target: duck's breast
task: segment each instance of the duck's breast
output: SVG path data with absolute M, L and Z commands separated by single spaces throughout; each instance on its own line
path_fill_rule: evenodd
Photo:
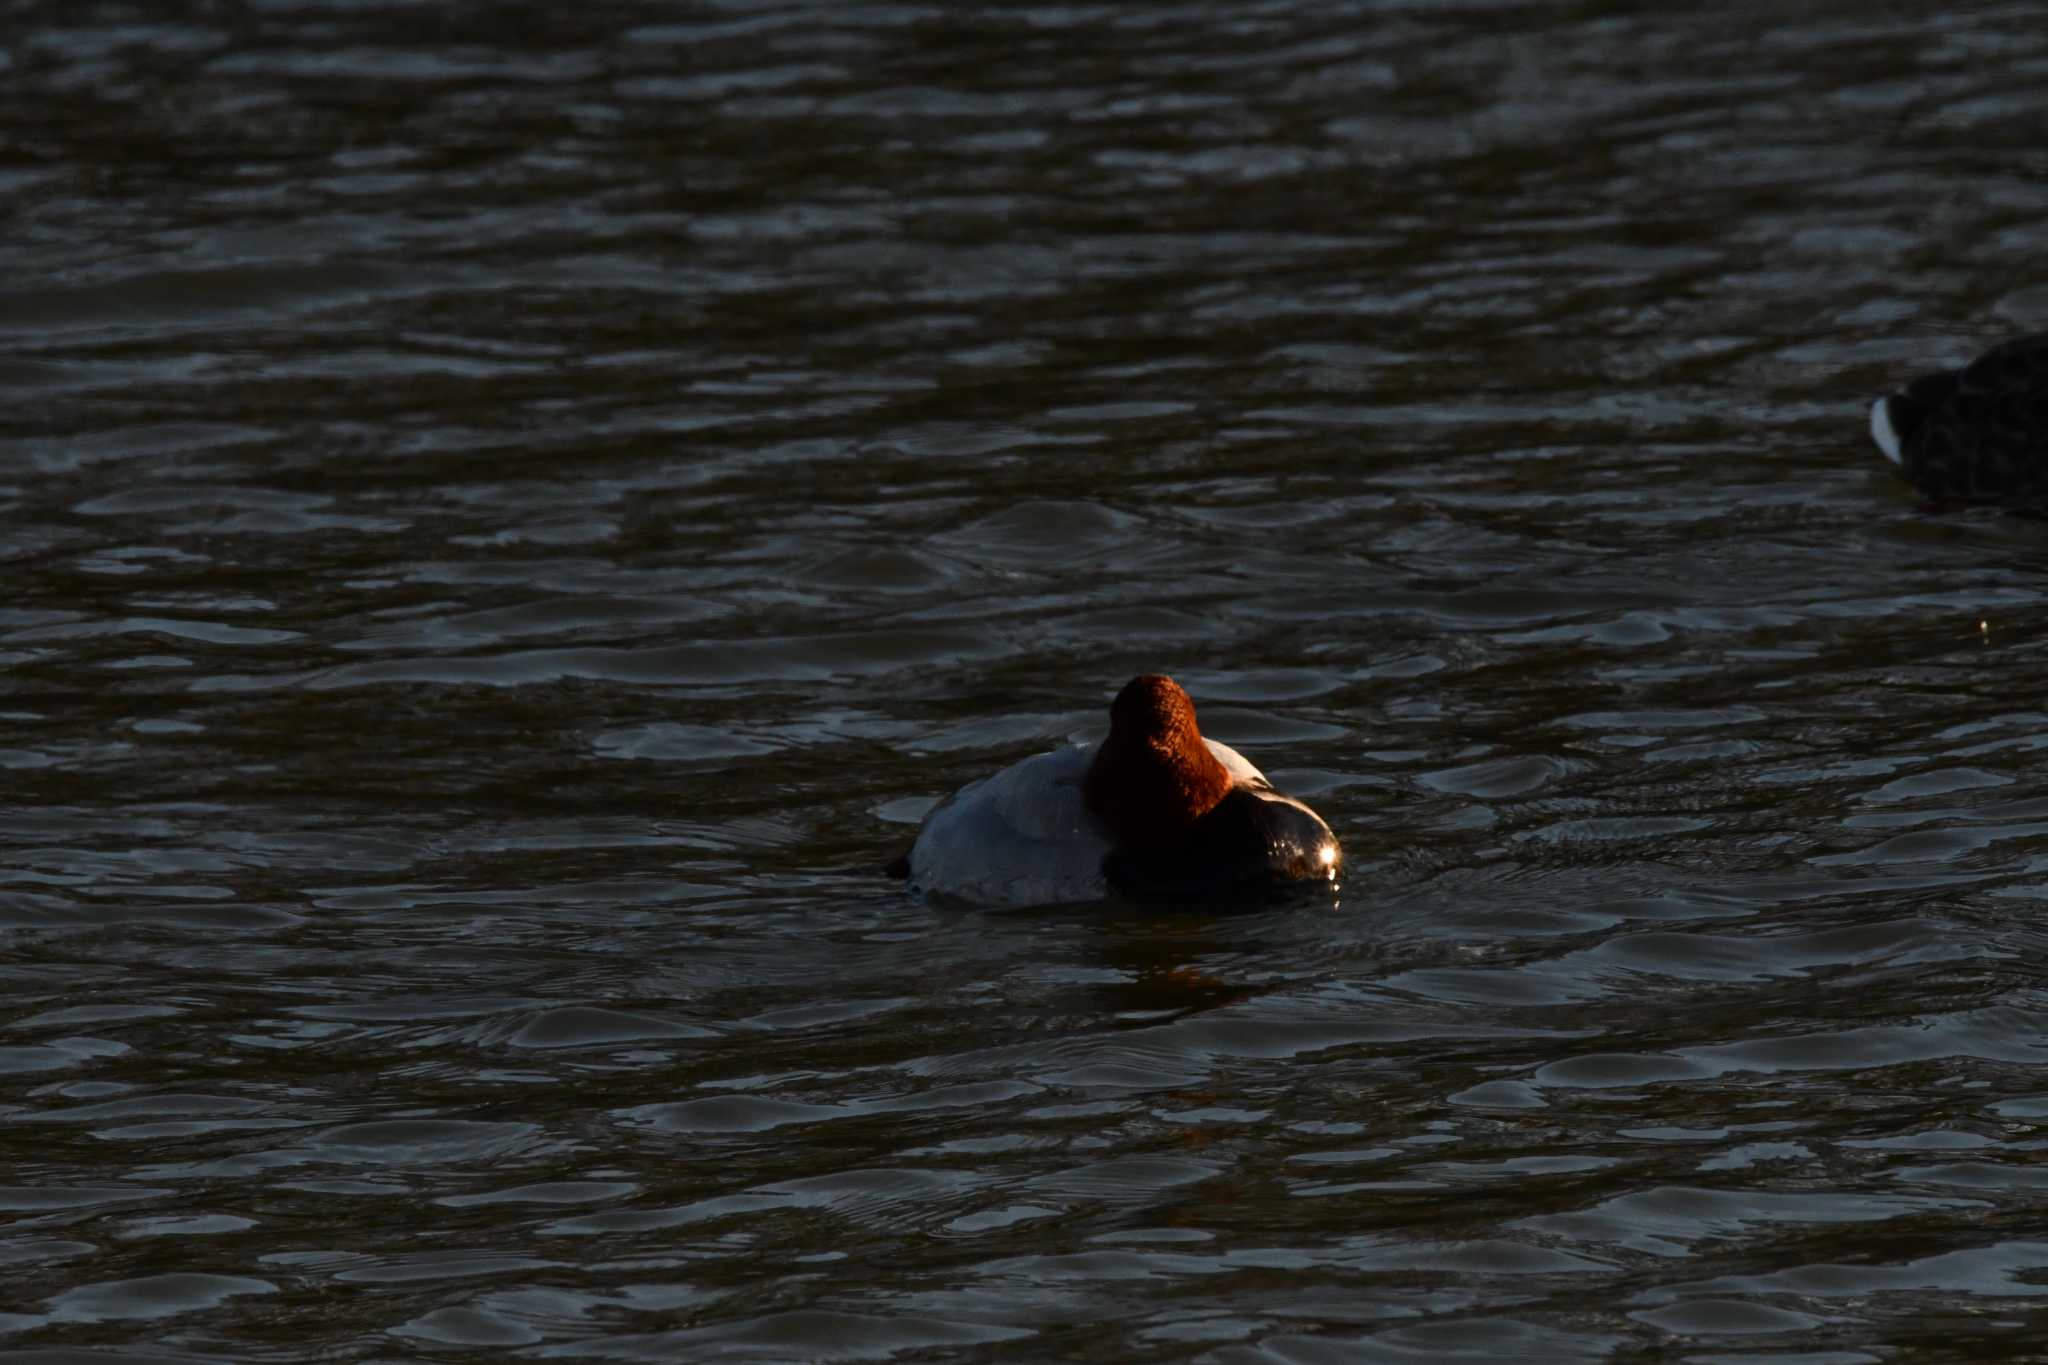
M 1310 883 L 1335 883 L 1342 856 L 1329 826 L 1304 803 L 1277 791 L 1261 771 L 1231 747 L 1205 737 L 1205 743 L 1230 774 L 1234 787 L 1222 802 L 1194 823 L 1187 845 L 1161 854 L 1116 850 L 1105 863 L 1105 880 L 1120 893 L 1140 901 L 1257 901 L 1262 893 Z

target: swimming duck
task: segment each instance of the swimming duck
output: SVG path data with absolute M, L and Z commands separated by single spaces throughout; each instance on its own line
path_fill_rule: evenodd
M 987 905 L 1051 904 L 1102 899 L 1114 892 L 1139 901 L 1251 898 L 1291 883 L 1336 882 L 1342 854 L 1329 826 L 1306 805 L 1275 790 L 1264 774 L 1232 748 L 1200 735 L 1193 703 L 1182 688 L 1163 674 L 1131 679 L 1112 702 L 1109 734 L 1098 747 L 1073 746 L 1028 758 L 964 787 L 927 814 L 911 851 L 890 868 L 920 890 Z
M 2023 511 L 2048 512 L 2048 332 L 2006 341 L 1960 369 L 1927 374 L 1872 404 L 1871 433 L 1882 452 L 1923 495 L 1935 500 L 1998 504 Z

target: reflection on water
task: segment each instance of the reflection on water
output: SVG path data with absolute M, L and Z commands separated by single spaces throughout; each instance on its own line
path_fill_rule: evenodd
M 1634 1354 L 1843 1362 L 2030 1350 L 2043 1325 L 2043 1044 L 2042 539 L 2036 522 L 1916 510 L 1863 439 L 1868 396 L 2044 318 L 2048 212 L 2033 114 L 2048 95 L 2048 42 L 2012 8 L 1596 11 L 1183 4 L 1143 10 L 583 6 L 500 23 L 292 1 L 188 19 L 116 2 L 20 26 L 0 54 L 15 159 L 1 169 L 0 418 L 0 769 L 0 1074 L 0 1357 L 105 1347 L 176 1359 L 517 1352 L 631 1358 L 1589 1359 Z M 1351 860 L 1338 903 L 1220 918 L 1100 907 L 992 915 L 914 902 L 874 873 L 936 796 L 1027 752 L 1095 734 L 1117 685 L 1154 668 L 1188 684 L 1210 729 L 1329 817 Z

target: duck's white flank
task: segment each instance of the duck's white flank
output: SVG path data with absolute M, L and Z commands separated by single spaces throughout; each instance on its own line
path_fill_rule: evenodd
M 1903 465 L 1902 443 L 1889 415 L 1889 397 L 1876 399 L 1872 406 L 1870 422 L 1872 437 L 1883 454 L 1896 465 Z
M 910 882 L 920 890 L 992 906 L 1044 905 L 1098 900 L 1110 894 L 1102 863 L 1117 843 L 1086 805 L 1082 788 L 1095 752 L 1093 746 L 1075 746 L 1028 758 L 959 790 L 928 814 L 910 856 Z M 1203 742 L 1225 767 L 1234 782 L 1266 797 L 1300 804 L 1273 792 L 1261 771 L 1229 746 L 1205 738 Z

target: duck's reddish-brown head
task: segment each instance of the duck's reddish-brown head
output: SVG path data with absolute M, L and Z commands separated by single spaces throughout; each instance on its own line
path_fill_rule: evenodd
M 1125 849 L 1168 850 L 1186 841 L 1193 823 L 1214 808 L 1232 789 L 1232 778 L 1201 737 L 1192 700 L 1171 678 L 1161 675 L 1140 675 L 1123 687 L 1111 707 L 1111 729 L 1091 764 L 1084 786 L 1084 802 Z

